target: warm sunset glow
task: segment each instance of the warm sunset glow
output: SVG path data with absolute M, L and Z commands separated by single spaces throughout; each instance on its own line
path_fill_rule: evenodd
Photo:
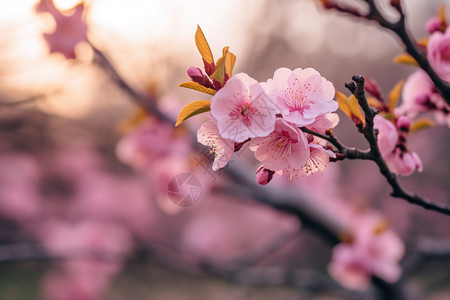
M 82 2 L 82 0 L 53 0 L 53 2 L 58 9 L 63 11 L 68 10 L 69 10 L 74 7 L 78 4 Z

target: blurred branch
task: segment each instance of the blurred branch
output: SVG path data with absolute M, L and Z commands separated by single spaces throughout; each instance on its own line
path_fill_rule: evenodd
M 417 249 L 417 253 L 423 256 L 429 257 L 432 258 L 450 258 L 450 241 L 445 241 L 427 238 L 425 238 L 420 240 Z
M 439 77 L 439 76 L 431 66 L 428 60 L 425 52 L 414 40 L 411 36 L 406 26 L 406 18 L 401 5 L 401 0 L 390 0 L 391 6 L 399 13 L 399 18 L 396 22 L 392 22 L 386 19 L 386 18 L 377 7 L 375 0 L 363 0 L 369 6 L 369 12 L 366 14 L 362 14 L 353 8 L 340 5 L 333 0 L 321 0 L 324 7 L 328 9 L 333 9 L 356 17 L 375 21 L 381 26 L 389 30 L 398 36 L 402 42 L 406 50 L 416 61 L 419 65 L 429 76 L 447 103 L 450 104 L 450 84 Z

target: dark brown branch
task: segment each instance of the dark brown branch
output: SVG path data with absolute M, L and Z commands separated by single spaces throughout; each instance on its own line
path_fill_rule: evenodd
M 351 159 L 374 160 L 370 151 L 362 151 L 354 148 L 350 148 L 345 146 L 335 137 L 331 131 L 327 132 L 327 135 L 322 134 L 309 129 L 305 127 L 299 128 L 304 132 L 318 137 L 327 141 L 331 144 L 336 147 L 337 158 L 335 160 Z
M 358 102 L 365 114 L 366 124 L 363 130 L 364 137 L 368 142 L 370 147 L 370 151 L 372 155 L 372 159 L 378 166 L 381 174 L 385 177 L 392 189 L 391 196 L 403 199 L 413 204 L 421 206 L 426 209 L 438 212 L 450 216 L 450 208 L 446 205 L 434 203 L 426 199 L 410 193 L 403 189 L 398 182 L 396 176 L 389 169 L 385 161 L 382 157 L 377 143 L 377 139 L 374 127 L 374 119 L 377 112 L 376 110 L 370 107 L 365 96 L 364 85 L 364 77 L 360 75 L 355 75 L 352 79 L 354 81 L 345 85 L 353 94 L 357 98 Z
M 399 18 L 397 22 L 392 22 L 386 19 L 386 18 L 377 7 L 374 0 L 363 0 L 369 5 L 369 12 L 365 15 L 359 13 L 355 15 L 355 10 L 349 7 L 344 7 L 332 1 L 323 1 L 329 4 L 323 6 L 326 8 L 332 9 L 361 18 L 375 21 L 381 26 L 389 30 L 398 36 L 403 44 L 407 53 L 408 53 L 415 59 L 418 64 L 429 76 L 447 103 L 450 104 L 450 84 L 442 79 L 431 66 L 428 60 L 425 52 L 413 39 L 406 26 L 406 18 L 401 8 L 401 0 L 392 1 L 392 6 L 396 9 L 399 14 Z

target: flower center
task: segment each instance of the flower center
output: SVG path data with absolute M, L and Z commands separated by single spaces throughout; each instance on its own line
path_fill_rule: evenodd
M 246 103 L 239 105 L 235 106 L 231 112 L 230 112 L 229 116 L 234 117 L 236 117 L 240 118 L 247 127 L 251 125 L 252 121 L 251 119 L 254 114 L 255 114 L 257 110 L 250 105 L 250 103 Z
M 285 97 L 287 105 L 290 107 L 289 112 L 298 111 L 303 115 L 304 110 L 309 110 L 310 108 L 311 97 L 310 94 L 316 92 L 316 90 L 312 88 L 310 83 L 304 84 L 300 86 L 296 78 L 295 83 L 288 87 L 285 91 Z

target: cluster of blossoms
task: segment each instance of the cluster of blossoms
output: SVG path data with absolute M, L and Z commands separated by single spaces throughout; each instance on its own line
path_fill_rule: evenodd
M 215 157 L 212 170 L 223 168 L 230 160 L 233 152 L 238 151 L 246 142 L 262 165 L 257 172 L 257 179 L 260 184 L 267 184 L 275 172 L 286 176 L 290 179 L 323 170 L 331 158 L 336 155 L 325 147 L 326 141 L 305 133 L 300 129 L 307 128 L 322 134 L 335 127 L 339 121 L 338 115 L 331 113 L 337 110 L 339 104 L 334 100 L 335 92 L 333 84 L 324 78 L 313 68 L 291 70 L 286 68 L 280 68 L 274 74 L 273 78 L 260 83 L 243 72 L 232 76 L 233 63 L 228 65 L 228 48 L 224 48 L 224 55 L 215 65 L 213 61 L 208 63 L 198 41 L 204 37 L 199 27 L 196 36 L 196 42 L 205 63 L 205 71 L 210 77 L 202 73 L 201 69 L 190 67 L 188 72 L 195 86 L 185 84 L 181 85 L 213 94 L 211 101 L 204 101 L 202 110 L 192 104 L 187 106 L 180 114 L 178 122 L 198 113 L 210 110 L 209 120 L 200 127 L 197 136 L 199 142 L 211 148 Z M 195 107 L 196 111 L 189 107 Z
M 402 93 L 403 99 L 402 105 L 398 108 L 398 112 L 406 115 L 410 117 L 415 117 L 419 114 L 425 112 L 433 112 L 436 120 L 439 124 L 450 126 L 450 106 L 445 101 L 426 72 L 419 68 L 407 79 Z M 427 55 L 427 58 L 430 64 L 439 76 L 445 81 L 450 82 L 450 28 L 446 19 L 444 7 L 441 7 L 438 16 L 434 17 L 427 22 L 426 27 L 431 36 L 427 39 L 421 40 L 420 44 Z M 411 57 L 404 62 L 418 65 Z
M 391 230 L 386 226 L 386 221 L 373 211 L 365 214 L 359 215 L 353 220 L 355 230 L 349 240 L 334 247 L 332 255 L 332 260 L 329 265 L 328 269 L 333 278 L 347 288 L 357 290 L 363 290 L 368 288 L 370 282 L 371 276 L 375 275 L 391 283 L 397 281 L 401 274 L 401 268 L 398 261 L 403 257 L 405 250 L 404 245 L 400 238 Z
M 371 105 L 379 110 L 379 114 L 374 117 L 374 127 L 378 132 L 377 136 L 379 149 L 382 156 L 388 165 L 391 172 L 400 175 L 407 176 L 413 173 L 415 170 L 422 171 L 422 163 L 418 154 L 410 149 L 407 144 L 407 138 L 409 134 L 432 125 L 433 123 L 427 119 L 421 119 L 413 121 L 406 115 L 401 113 L 399 109 L 396 105 L 403 86 L 403 82 L 398 83 L 389 94 L 387 102 L 383 96 L 378 86 L 375 81 L 368 79 L 366 86 L 366 91 L 370 94 L 369 101 Z

